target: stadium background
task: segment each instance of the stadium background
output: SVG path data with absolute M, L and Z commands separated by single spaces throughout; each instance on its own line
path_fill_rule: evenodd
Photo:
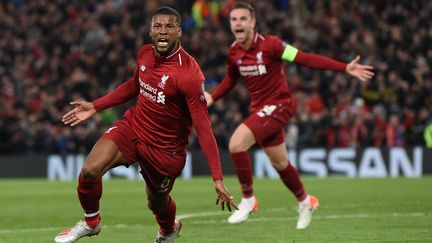
M 287 63 L 288 82 L 298 102 L 297 114 L 287 129 L 287 143 L 291 159 L 303 175 L 303 181 L 310 192 L 320 197 L 321 205 L 307 231 L 294 230 L 296 219 L 295 200 L 277 180 L 263 178 L 255 181 L 256 194 L 260 201 L 260 209 L 249 221 L 233 227 L 225 222 L 229 212 L 219 212 L 214 205 L 214 194 L 206 163 L 193 136 L 191 149 L 192 167 L 187 167 L 183 176 L 191 180 L 178 180 L 173 192 L 184 227 L 179 242 L 416 242 L 432 242 L 432 195 L 430 191 L 432 167 L 432 132 L 427 133 L 427 128 L 432 129 L 432 2 L 424 0 L 378 0 L 372 1 L 350 0 L 262 0 L 253 2 L 257 9 L 258 31 L 276 35 L 302 50 L 319 53 L 347 62 L 357 54 L 362 55 L 362 62 L 373 65 L 376 72 L 374 79 L 366 85 L 343 74 L 315 71 Z M 229 30 L 227 10 L 231 0 L 221 1 L 180 0 L 176 1 L 91 0 L 87 1 L 47 0 L 2 0 L 0 4 L 0 216 L 0 243 L 51 242 L 55 235 L 80 217 L 80 207 L 76 195 L 76 177 L 84 158 L 96 140 L 127 108 L 127 104 L 100 113 L 92 120 L 73 129 L 60 124 L 60 116 L 70 108 L 69 102 L 76 98 L 95 99 L 117 86 L 132 75 L 136 51 L 143 44 L 149 42 L 146 15 L 155 7 L 167 4 L 177 8 L 183 16 L 183 45 L 198 61 L 206 76 L 206 89 L 211 91 L 223 76 L 227 48 L 233 40 Z M 115 179 L 104 181 L 104 196 L 101 202 L 104 220 L 103 234 L 79 242 L 151 242 L 157 229 L 153 216 L 146 208 L 143 184 L 134 180 Z M 222 166 L 227 175 L 233 175 L 232 164 L 226 149 L 230 134 L 236 126 L 248 113 L 248 99 L 245 87 L 240 85 L 210 110 L 213 126 L 222 154 Z M 253 150 L 255 177 L 273 177 L 261 151 Z M 225 184 L 237 199 L 242 195 L 235 176 L 225 176 Z M 135 179 L 140 177 L 135 168 L 108 174 Z M 66 181 L 52 183 L 46 179 Z M 22 177 L 41 177 L 34 180 Z
M 77 99 L 95 100 L 127 79 L 133 73 L 135 56 L 139 47 L 149 42 L 147 14 L 156 7 L 167 4 L 181 11 L 183 32 L 182 44 L 196 59 L 206 75 L 206 89 L 211 91 L 224 76 L 227 48 L 233 42 L 227 17 L 230 1 L 114 1 L 16 1 L 2 1 L 0 5 L 0 105 L 0 162 L 11 156 L 50 154 L 87 154 L 102 132 L 120 117 L 130 103 L 102 112 L 89 122 L 73 129 L 61 124 L 60 117 L 70 108 L 69 101 Z M 432 127 L 432 4 L 427 1 L 252 1 L 257 6 L 258 32 L 277 35 L 289 43 L 303 50 L 322 54 L 347 62 L 358 54 L 362 56 L 362 62 L 375 66 L 376 77 L 366 85 L 341 73 L 314 71 L 291 64 L 286 65 L 288 82 L 298 103 L 296 115 L 287 129 L 287 146 L 293 150 L 310 147 L 332 148 L 399 147 L 432 147 L 432 132 L 425 132 Z M 248 96 L 244 85 L 238 85 L 227 97 L 218 102 L 210 110 L 215 135 L 222 151 L 226 150 L 229 137 L 233 130 L 248 114 Z M 191 152 L 200 148 L 193 135 L 191 136 Z

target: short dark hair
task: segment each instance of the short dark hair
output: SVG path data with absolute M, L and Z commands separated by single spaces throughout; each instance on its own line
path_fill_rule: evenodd
M 176 17 L 176 21 L 180 27 L 181 23 L 181 17 L 178 11 L 170 7 L 166 6 L 162 7 L 161 7 L 152 11 L 151 16 L 151 18 L 156 15 L 173 15 Z
M 237 1 L 239 2 L 235 2 L 231 7 L 230 12 L 234 10 L 235 9 L 245 9 L 249 10 L 252 18 L 255 18 L 255 10 L 251 3 L 245 2 Z

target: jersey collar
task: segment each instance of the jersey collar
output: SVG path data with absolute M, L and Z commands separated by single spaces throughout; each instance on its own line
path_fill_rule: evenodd
M 180 41 L 179 41 L 177 49 L 176 49 L 173 51 L 167 56 L 157 57 L 154 51 L 155 60 L 159 62 L 166 61 L 164 60 L 169 60 L 176 56 L 176 55 L 182 48 Z M 153 49 L 155 48 L 153 44 Z
M 255 32 L 253 38 L 251 45 L 249 49 L 255 49 L 258 45 L 259 40 L 261 35 L 259 33 Z
M 236 41 L 235 44 L 236 45 L 238 49 L 246 51 L 254 49 L 258 46 L 260 38 L 261 39 L 263 39 L 263 36 L 256 32 L 254 32 L 253 38 L 251 44 L 247 50 L 243 49 Z

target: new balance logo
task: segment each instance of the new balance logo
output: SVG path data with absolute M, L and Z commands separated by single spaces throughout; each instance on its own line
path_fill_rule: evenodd
M 158 92 L 157 95 L 158 95 L 157 98 L 157 103 L 160 103 L 165 104 L 165 94 L 164 96 L 163 92 Z
M 168 75 L 164 75 L 161 77 L 161 81 L 158 85 L 159 88 L 164 89 L 165 87 L 166 82 L 169 78 L 169 77 Z
M 146 66 L 145 66 L 141 64 L 140 67 L 141 72 L 144 72 L 146 70 Z

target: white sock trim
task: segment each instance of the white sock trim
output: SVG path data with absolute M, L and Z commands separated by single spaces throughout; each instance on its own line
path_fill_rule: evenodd
M 250 204 L 253 204 L 255 199 L 255 198 L 253 195 L 252 197 L 246 198 L 242 198 L 242 202 L 243 200 Z
M 300 202 L 300 205 L 308 206 L 309 204 L 310 197 L 308 194 L 304 200 Z
M 100 211 L 98 210 L 97 212 L 91 213 L 90 214 L 84 213 L 84 216 L 87 217 L 93 217 L 99 214 Z

